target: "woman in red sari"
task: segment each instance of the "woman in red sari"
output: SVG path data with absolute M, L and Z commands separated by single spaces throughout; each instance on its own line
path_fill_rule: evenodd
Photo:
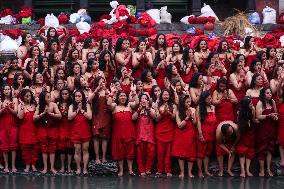
M 198 176 L 200 177 L 204 177 L 202 169 L 202 162 L 204 166 L 204 171 L 207 176 L 212 176 L 208 169 L 209 159 L 214 147 L 215 138 L 215 133 L 218 123 L 218 121 L 215 115 L 215 108 L 213 104 L 212 103 L 212 98 L 211 94 L 207 91 L 203 91 L 205 92 L 202 92 L 200 98 L 199 105 L 197 108 L 197 127 L 198 137 L 196 137 L 197 149 L 197 156 Z
M 10 86 L 6 84 L 5 83 L 1 90 L 0 114 L 0 146 L 3 153 L 4 160 L 5 164 L 4 172 L 9 172 L 8 163 L 8 156 L 10 151 L 12 155 L 12 172 L 16 172 L 17 171 L 15 163 L 16 159 L 16 151 L 18 148 L 18 127 L 16 118 L 18 107 L 18 102 L 17 98 L 13 98 L 12 95 L 12 91 Z
M 132 67 L 132 55 L 133 53 L 131 48 L 130 47 L 130 43 L 128 39 L 126 38 L 119 38 L 117 41 L 115 48 L 115 56 L 114 54 L 115 61 L 117 66 L 124 66 L 128 68 L 126 69 L 131 69 Z
M 207 43 L 205 40 L 200 40 L 197 45 L 195 51 L 194 56 L 195 62 L 198 68 L 198 71 L 202 73 L 205 73 L 205 66 L 208 61 L 208 57 L 210 52 L 208 48 Z
M 232 62 L 234 61 L 234 57 L 230 50 L 230 49 L 227 42 L 225 41 L 221 41 L 219 44 L 217 51 L 219 56 L 219 60 L 222 65 L 223 63 L 223 66 L 227 69 L 225 70 L 229 70 Z
M 277 127 L 278 140 L 280 155 L 281 158 L 280 163 L 281 166 L 284 166 L 284 89 L 283 84 L 284 76 L 282 73 L 282 77 L 279 84 L 281 87 L 280 91 L 279 92 L 280 99 L 278 105 L 278 129 Z
M 60 172 L 63 173 L 65 172 L 65 158 L 67 154 L 67 173 L 71 173 L 71 167 L 72 157 L 74 153 L 74 146 L 71 142 L 71 123 L 68 119 L 68 109 L 71 103 L 71 95 L 69 90 L 67 87 L 63 87 L 60 91 L 58 96 L 58 107 L 62 117 L 60 120 L 58 125 L 59 129 L 58 149 L 60 153 L 61 167 Z
M 266 159 L 267 172 L 268 176 L 273 176 L 273 174 L 271 170 L 271 166 L 272 154 L 274 151 L 275 144 L 277 135 L 276 134 L 276 125 L 278 118 L 276 104 L 274 100 L 272 98 L 272 92 L 270 88 L 266 87 L 260 90 L 259 102 L 257 103 L 256 110 L 256 115 L 257 119 L 261 120 L 259 126 L 256 130 L 256 152 L 260 165 L 260 169 L 259 176 L 265 176 L 264 167 L 264 162 Z
M 164 79 L 166 76 L 166 68 L 167 64 L 166 59 L 166 52 L 162 50 L 158 50 L 160 51 L 157 51 L 156 56 L 154 60 L 155 76 L 156 82 L 157 80 L 157 85 L 163 89 L 165 88 L 165 83 Z
M 235 117 L 233 109 L 233 105 L 237 103 L 237 99 L 234 94 L 232 90 L 227 88 L 227 80 L 223 78 L 222 78 L 218 80 L 218 81 L 216 89 L 213 94 L 213 103 L 215 106 L 216 117 L 220 122 L 223 121 L 229 121 L 227 120 L 234 121 L 235 119 Z
M 257 55 L 257 49 L 256 45 L 254 41 L 254 37 L 252 36 L 247 36 L 245 39 L 244 43 L 244 47 L 243 51 L 245 52 L 241 53 L 246 57 L 246 66 L 250 67 L 250 65 L 253 59 L 255 59 Z
M 128 170 L 129 175 L 135 176 L 132 168 L 133 164 L 133 160 L 135 155 L 135 128 L 134 124 L 132 120 L 132 111 L 136 106 L 139 102 L 138 98 L 136 94 L 136 87 L 132 84 L 131 88 L 131 92 L 128 99 L 126 92 L 120 91 L 117 93 L 115 101 L 114 101 L 113 97 L 116 92 L 115 86 L 111 85 L 111 93 L 109 96 L 107 103 L 113 115 L 113 119 L 112 140 L 112 155 L 114 160 L 118 161 L 119 165 L 119 169 L 118 176 L 120 177 L 124 175 L 123 168 L 123 163 L 125 158 L 127 160 Z
M 154 120 L 152 120 L 156 117 L 156 113 L 155 111 L 151 106 L 150 102 L 150 98 L 148 94 L 142 93 L 140 96 L 140 101 L 139 108 L 133 113 L 132 118 L 136 123 L 136 146 L 137 158 L 137 162 L 139 173 L 141 176 L 150 175 L 152 171 L 155 160 L 155 153 L 156 145 L 154 134 Z
M 39 147 L 37 136 L 37 130 L 36 125 L 33 120 L 33 116 L 35 112 L 36 108 L 36 102 L 32 92 L 28 89 L 23 89 L 20 96 L 21 102 L 18 107 L 18 112 L 17 116 L 20 120 L 19 142 L 21 146 L 22 154 L 22 158 L 26 165 L 26 169 L 25 167 L 24 172 L 28 172 L 30 171 L 30 167 L 32 167 L 32 171 L 37 171 L 36 167 L 35 166 L 38 159 Z
M 177 157 L 179 162 L 180 172 L 179 177 L 182 178 L 184 177 L 184 161 L 187 161 L 188 165 L 188 176 L 193 179 L 192 168 L 193 164 L 196 159 L 196 146 L 195 131 L 194 124 L 196 124 L 196 114 L 195 109 L 191 107 L 191 99 L 189 95 L 185 95 L 180 98 L 177 112 L 176 113 L 176 118 L 177 126 L 175 129 L 175 133 L 173 142 L 172 155 L 172 156 Z
M 173 95 L 171 95 L 170 91 L 166 89 L 164 89 L 161 94 L 159 99 L 157 111 L 156 126 L 155 134 L 157 145 L 158 170 L 157 175 L 161 175 L 164 171 L 169 177 L 172 176 L 172 159 L 171 155 L 172 147 L 172 143 L 174 138 L 174 134 L 175 122 L 174 123 L 176 112 L 176 107 L 173 100 Z
M 79 175 L 81 174 L 81 155 L 83 152 L 83 173 L 84 175 L 88 174 L 87 168 L 89 160 L 89 142 L 91 138 L 91 132 L 89 122 L 92 118 L 92 113 L 91 109 L 90 104 L 87 103 L 87 100 L 83 91 L 78 90 L 73 93 L 73 101 L 71 105 L 69 106 L 68 115 L 68 120 L 71 120 L 71 141 L 74 145 L 75 149 L 75 153 L 74 158 L 76 162 L 76 174 Z
M 254 138 L 254 128 L 252 128 L 256 125 L 252 123 L 255 122 L 255 108 L 252 102 L 252 98 L 248 96 L 245 96 L 240 102 L 240 107 L 238 113 L 238 117 L 237 122 L 239 127 L 240 135 L 240 139 L 237 145 L 236 150 L 236 151 L 239 156 L 241 169 L 241 173 L 240 176 L 242 177 L 246 177 L 246 175 L 250 177 L 254 175 L 250 172 L 250 164 L 252 159 L 253 159 L 255 151 Z
M 33 117 L 34 121 L 36 122 L 38 127 L 37 132 L 38 130 L 37 135 L 38 137 L 43 160 L 44 168 L 42 171 L 43 174 L 47 173 L 47 163 L 48 157 L 49 155 L 50 164 L 51 168 L 50 171 L 54 174 L 56 174 L 57 170 L 56 172 L 54 165 L 55 161 L 55 153 L 57 149 L 58 136 L 59 134 L 58 130 L 58 126 L 55 122 L 62 117 L 57 105 L 53 102 L 51 102 L 51 97 L 50 93 L 44 90 L 40 93 L 39 98 L 39 103 L 38 107 L 37 107 Z
M 149 70 L 144 70 L 141 75 L 141 80 L 143 84 L 143 91 L 148 93 L 149 95 L 151 91 L 153 86 L 158 84 L 156 82 L 156 81 L 153 77 L 153 75 L 151 71 Z
M 111 113 L 108 109 L 107 104 L 107 99 L 109 92 L 109 91 L 106 87 L 106 82 L 104 78 L 99 76 L 93 82 L 93 91 L 89 96 L 89 101 L 91 104 L 93 113 L 92 122 L 92 130 L 94 138 L 94 147 L 96 158 L 96 163 L 103 163 L 107 162 L 106 155 L 108 143 L 111 133 L 111 123 L 112 125 Z M 102 151 L 102 162 L 100 159 L 100 153 L 99 155 L 100 147 L 100 142 L 102 143 L 101 147 Z

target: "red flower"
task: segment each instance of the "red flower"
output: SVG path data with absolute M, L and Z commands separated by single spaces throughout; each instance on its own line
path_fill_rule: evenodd
M 208 17 L 200 16 L 196 18 L 196 23 L 199 24 L 205 24 L 207 22 L 207 18 Z
M 10 9 L 5 9 L 1 11 L 0 16 L 0 17 L 4 17 L 8 15 L 12 15 L 13 17 L 14 14 L 12 10 Z
M 33 12 L 33 9 L 28 7 L 22 7 L 22 8 L 19 13 L 19 16 L 23 18 L 29 17 L 32 16 Z
M 128 16 L 129 15 L 129 11 L 128 13 L 127 9 L 125 5 L 120 5 L 115 9 L 114 13 L 116 16 L 117 20 L 119 20 L 119 17 L 122 16 Z
M 216 18 L 211 16 L 207 17 L 207 22 L 213 23 L 214 24 L 216 20 Z
M 185 47 L 190 47 L 190 44 L 192 40 L 194 37 L 192 34 L 182 34 L 181 37 L 182 45 Z
M 135 36 L 136 32 L 136 29 L 133 27 L 129 27 L 128 30 L 129 36 Z
M 137 29 L 136 32 L 138 36 L 146 36 L 147 34 L 147 30 L 145 29 Z
M 41 27 L 45 25 L 45 18 L 41 18 L 37 21 L 38 25 L 39 23 Z
M 155 28 L 149 28 L 147 31 L 148 36 L 151 36 L 156 34 L 157 33 L 157 29 Z
M 111 19 L 111 16 L 109 15 L 101 15 L 99 19 L 100 21 L 104 19 L 109 20 Z
M 143 12 L 142 14 L 138 19 L 138 23 L 139 23 L 144 26 L 149 27 L 149 28 L 155 26 L 156 24 L 156 23 L 152 18 L 147 12 Z
M 13 29 L 3 30 L 2 32 L 3 34 L 8 36 L 12 38 L 13 39 L 18 39 L 18 37 L 22 35 L 24 33 L 21 29 L 17 28 Z
M 67 24 L 69 20 L 67 15 L 63 13 L 61 13 L 58 17 L 59 23 L 60 25 L 65 24 Z
M 268 48 L 269 47 L 278 48 L 280 46 L 279 41 L 279 40 L 275 38 L 276 37 L 271 34 L 267 33 L 262 40 L 264 45 Z
M 193 15 L 188 18 L 188 23 L 191 24 L 195 24 L 197 20 L 197 18 Z
M 175 42 L 180 42 L 180 36 L 177 34 L 173 34 L 175 33 L 171 34 L 166 34 L 165 37 L 166 35 L 167 46 L 171 47 Z
M 204 35 L 204 31 L 202 29 L 196 28 L 195 32 L 197 36 L 202 35 Z
M 129 15 L 127 21 L 130 23 L 137 23 L 137 20 L 135 16 Z
M 80 34 L 78 30 L 79 29 L 69 29 L 68 31 L 69 35 L 73 35 L 78 36 Z

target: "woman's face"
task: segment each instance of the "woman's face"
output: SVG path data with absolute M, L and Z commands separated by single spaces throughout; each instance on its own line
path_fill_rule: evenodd
M 172 68 L 172 75 L 177 75 L 178 74 L 178 70 L 177 70 L 176 66 L 173 65 Z
M 109 41 L 107 39 L 103 39 L 102 44 L 103 49 L 108 49 L 109 45 Z
M 60 62 L 61 60 L 60 54 L 59 53 L 55 53 L 54 56 L 54 61 L 56 62 Z
M 57 73 L 57 76 L 63 78 L 65 77 L 65 74 L 63 70 L 59 70 Z
M 52 37 L 54 37 L 56 32 L 55 29 L 51 29 L 49 35 Z
M 237 72 L 241 71 L 244 67 L 244 63 L 241 62 L 237 64 L 237 70 L 236 68 Z
M 73 69 L 73 71 L 75 74 L 79 74 L 81 72 L 81 68 L 80 65 L 75 65 Z
M 162 59 L 162 60 L 166 58 L 166 54 L 165 51 L 160 51 L 160 59 Z
M 31 34 L 27 34 L 25 40 L 27 42 L 31 43 L 32 42 L 32 38 Z
M 122 76 L 127 76 L 128 72 L 126 67 L 123 67 L 121 70 Z
M 211 105 L 212 103 L 212 96 L 210 94 L 205 100 L 205 101 L 207 105 Z
M 158 100 L 159 96 L 160 98 L 161 91 L 160 87 L 155 87 L 154 92 L 154 94 Z
M 203 77 L 204 76 L 200 75 L 197 82 L 198 85 L 203 85 Z
M 259 86 L 263 86 L 263 80 L 262 76 L 258 76 L 256 79 L 256 85 Z
M 16 59 L 12 60 L 11 65 L 11 66 L 13 69 L 17 69 L 18 65 L 18 61 L 19 60 Z
M 95 57 L 95 53 L 90 52 L 89 54 L 88 52 L 87 59 L 88 60 L 96 58 Z
M 75 94 L 75 102 L 77 103 L 81 103 L 82 101 L 82 95 L 78 90 Z
M 60 79 L 59 79 L 56 84 L 56 86 L 57 90 L 61 90 L 64 86 L 64 81 Z
M 185 105 L 187 109 L 191 107 L 191 98 L 187 98 L 185 101 Z
M 46 93 L 45 100 L 46 103 L 49 104 L 51 100 L 50 101 L 51 97 L 50 93 Z
M 42 63 L 44 68 L 48 68 L 48 59 L 47 58 L 43 58 Z
M 207 45 L 206 41 L 201 41 L 200 46 L 201 51 L 202 50 L 206 50 L 207 49 Z
M 67 100 L 69 98 L 69 94 L 68 90 L 64 90 L 61 92 L 62 98 L 63 100 Z
M 58 44 L 55 42 L 54 41 L 51 45 L 51 49 L 55 51 L 57 51 L 58 47 Z
M 237 59 L 241 62 L 245 62 L 245 57 L 242 55 Z
M 3 94 L 6 96 L 10 96 L 11 92 L 11 88 L 9 86 L 5 86 L 3 90 Z
M 130 47 L 130 43 L 129 40 L 124 40 L 122 44 L 122 49 L 126 50 Z
M 193 49 L 189 49 L 188 53 L 188 57 L 191 58 L 195 57 L 194 56 L 194 50 Z
M 151 82 L 153 79 L 152 73 L 150 72 L 148 72 L 146 76 L 146 81 Z
M 140 100 L 140 104 L 144 107 L 148 107 L 149 105 L 149 101 L 146 95 L 142 95 L 141 99 Z
M 118 101 L 120 105 L 125 105 L 126 103 L 127 97 L 125 93 L 120 93 L 118 97 Z
M 255 72 L 259 73 L 261 70 L 261 62 L 257 62 L 254 67 Z
M 74 59 L 78 59 L 79 57 L 79 52 L 76 50 L 72 52 L 72 58 Z
M 172 50 L 173 48 L 173 52 L 180 52 L 180 50 L 181 50 L 179 45 L 178 44 L 174 44 Z
M 226 85 L 222 83 L 220 83 L 219 86 L 220 91 L 224 92 L 226 89 Z
M 76 37 L 74 35 L 71 39 L 71 48 L 75 43 L 76 45 Z
M 177 92 L 181 92 L 182 91 L 182 87 L 181 82 L 177 82 L 175 86 Z
M 251 46 L 254 45 L 254 38 L 252 37 L 249 42 L 250 47 Z
M 162 98 L 164 102 L 170 101 L 169 100 L 170 97 L 168 91 L 164 91 L 162 94 Z
M 32 102 L 31 101 L 32 94 L 29 92 L 27 92 L 24 96 L 24 100 L 23 98 L 24 102 L 28 103 Z
M 210 64 L 209 68 L 208 69 L 209 74 L 210 73 L 214 73 L 216 69 L 216 68 L 215 64 Z
M 84 77 L 80 77 L 80 83 L 82 87 L 86 87 L 87 85 L 87 83 Z
M 92 66 L 92 70 L 96 71 L 96 69 L 97 71 L 99 67 L 99 63 L 97 61 L 93 61 Z
M 19 75 L 17 79 L 17 83 L 21 85 L 24 83 L 24 79 L 23 75 Z
M 110 61 L 110 57 L 111 58 L 109 53 L 106 53 L 104 57 L 104 59 L 106 62 Z
M 141 82 L 140 80 L 136 82 L 136 86 L 137 90 L 142 90 L 143 89 L 143 85 L 142 80 Z
M 34 47 L 32 53 L 34 56 L 39 56 L 39 48 L 38 47 Z
M 276 51 L 273 47 L 271 50 L 270 48 L 269 54 L 271 58 L 274 58 L 276 55 Z
M 139 45 L 139 50 L 141 51 L 146 49 L 146 43 L 145 42 L 141 42 Z
M 35 80 L 36 84 L 42 84 L 43 82 L 43 78 L 42 74 L 38 73 L 37 72 Z
M 272 98 L 272 93 L 270 89 L 266 89 L 265 92 L 265 99 L 267 100 L 271 100 Z
M 211 63 L 216 63 L 217 62 L 219 57 L 218 54 L 214 54 L 211 59 Z
M 263 53 L 261 57 L 262 61 L 263 61 L 267 59 L 267 57 L 266 53 Z
M 277 75 L 280 76 L 281 72 L 282 74 L 284 70 L 283 67 L 279 66 L 277 70 Z
M 99 85 L 103 87 L 101 88 L 105 88 L 106 86 L 106 82 L 104 78 L 101 78 L 99 81 Z M 85 82 L 86 82 L 86 81 L 85 80 Z
M 228 45 L 227 42 L 222 42 L 222 50 L 224 50 L 224 51 L 228 49 Z
M 161 34 L 158 38 L 158 43 L 159 45 L 163 45 L 165 42 L 165 37 L 162 35 Z

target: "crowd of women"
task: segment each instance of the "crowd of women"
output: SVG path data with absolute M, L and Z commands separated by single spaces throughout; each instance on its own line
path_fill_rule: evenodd
M 228 155 L 228 175 L 234 176 L 232 169 L 236 155 L 239 159 L 242 177 L 251 176 L 250 164 L 252 160 L 257 159 L 260 165 L 259 176 L 272 175 L 271 162 L 273 153 L 279 150 L 281 158 L 280 164 L 284 166 L 284 83 L 284 61 L 277 58 L 275 48 L 260 49 L 255 45 L 253 36 L 245 37 L 243 49 L 237 52 L 230 49 L 226 41 L 220 42 L 219 47 L 213 51 L 208 50 L 206 41 L 200 40 L 195 49 L 183 47 L 178 41 L 168 48 L 165 35 L 158 34 L 152 47 L 147 38 L 141 38 L 135 47 L 131 47 L 129 39 L 120 37 L 114 46 L 109 39 L 103 38 L 97 43 L 89 36 L 83 41 L 73 36 L 59 36 L 55 28 L 49 28 L 46 35 L 39 36 L 46 44 L 44 50 L 33 44 L 31 34 L 24 32 L 22 43 L 17 52 L 17 56 L 2 56 L 0 69 L 1 77 L 0 128 L 0 147 L 3 157 L 0 166 L 6 172 L 16 172 L 16 155 L 19 148 L 25 167 L 24 172 L 37 171 L 36 163 L 40 158 L 43 163 L 42 173 L 53 172 L 72 172 L 71 164 L 74 157 L 76 164 L 76 174 L 88 174 L 89 150 L 89 142 L 93 140 L 96 164 L 107 162 L 107 148 L 111 148 L 112 159 L 118 161 L 119 168 L 118 176 L 123 176 L 124 160 L 127 160 L 128 175 L 135 175 L 133 168 L 133 160 L 137 163 L 139 175 L 144 176 L 152 173 L 153 167 L 157 161 L 157 175 L 164 174 L 172 177 L 172 157 L 178 158 L 181 178 L 187 173 L 189 177 L 193 177 L 192 168 L 196 164 L 198 177 L 212 176 L 208 168 L 212 155 L 215 151 L 219 166 L 219 176 L 223 176 L 223 158 Z M 60 159 L 61 167 L 58 171 L 55 166 L 56 158 Z M 184 170 L 186 162 L 188 170 Z M 57 151 L 60 156 L 55 158 Z

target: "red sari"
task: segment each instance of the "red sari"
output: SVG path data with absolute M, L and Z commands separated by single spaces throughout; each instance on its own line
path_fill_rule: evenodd
M 172 152 L 172 156 L 183 158 L 189 161 L 195 161 L 196 159 L 196 148 L 195 129 L 191 121 L 187 121 L 186 123 L 187 123 L 185 127 L 181 129 L 176 127 L 175 129 L 175 133 L 173 143 Z
M 158 86 L 162 89 L 166 88 L 165 87 L 164 80 L 166 76 L 166 68 L 160 68 L 156 70 L 156 81 Z
M 24 164 L 31 165 L 29 164 L 35 165 L 37 160 L 38 160 L 38 156 L 39 148 L 37 136 L 37 128 L 35 123 L 33 120 L 34 111 L 30 111 L 32 112 L 25 112 L 24 115 L 23 119 L 20 122 L 19 141 L 20 145 L 21 145 L 22 155 L 23 161 L 26 163 Z
M 171 159 L 172 143 L 174 136 L 175 123 L 171 120 L 170 115 L 167 113 L 163 113 L 162 115 L 161 113 L 162 119 L 156 124 L 155 137 L 156 135 L 157 146 L 157 150 L 158 168 L 158 172 L 161 173 L 165 172 L 167 173 L 171 173 L 172 165 Z
M 92 122 L 93 128 L 92 126 L 93 136 L 98 137 L 104 139 L 108 139 L 110 138 L 111 130 L 111 125 L 112 121 L 111 117 L 111 113 L 108 108 L 107 105 L 107 101 L 106 96 L 99 96 L 98 99 L 98 106 L 92 108 L 96 108 L 96 109 L 93 114 Z
M 10 151 L 14 151 L 18 149 L 18 134 L 17 117 L 10 112 L 11 111 L 7 109 L 9 108 L 5 108 L 0 116 L 0 140 L 1 150 L 6 153 L 7 153 Z M 11 109 L 12 107 L 13 109 L 14 104 L 12 101 L 9 105 Z
M 155 161 L 155 150 L 154 125 L 152 118 L 146 115 L 141 115 L 138 119 L 136 123 L 136 134 L 137 138 L 136 142 L 137 156 L 137 162 L 139 173 L 147 172 L 151 172 Z
M 135 137 L 136 139 L 135 132 L 135 127 L 132 120 L 132 113 L 129 111 L 120 111 L 122 112 L 117 112 L 113 114 L 113 120 L 112 141 L 112 155 L 114 160 L 118 160 L 119 161 L 124 159 L 128 159 L 130 160 L 134 159 L 135 152 L 134 147 L 135 149 Z
M 215 138 L 216 138 L 216 130 L 218 123 L 218 121 L 216 117 L 214 112 L 208 112 L 208 113 L 205 119 L 201 124 L 201 128 L 203 136 L 205 141 L 204 142 L 200 141 L 199 137 L 196 137 L 197 149 L 197 157 L 199 158 L 203 158 L 206 156 L 210 156 L 213 150 Z
M 73 142 L 75 144 L 81 144 L 87 142 L 89 142 L 91 137 L 91 133 L 89 121 L 80 111 L 71 122 L 72 127 L 71 132 L 71 142 Z
M 220 103 L 217 105 L 216 106 L 215 113 L 216 111 L 216 118 L 217 118 L 219 122 L 225 121 L 227 120 L 234 121 L 235 115 L 234 117 L 233 105 L 231 101 L 229 100 L 231 99 L 224 99 L 222 98 Z
M 274 151 L 275 142 L 277 138 L 276 128 L 276 124 L 277 122 L 272 119 L 267 117 L 266 119 L 262 120 L 261 121 L 258 128 L 256 130 L 256 150 L 257 158 L 260 160 L 265 160 L 267 151 L 271 153 L 275 152 Z M 264 115 L 268 115 L 275 112 L 273 108 L 269 109 L 264 109 L 262 113 Z
M 59 134 L 58 149 L 64 151 L 69 150 L 67 149 L 72 149 L 74 145 L 72 144 L 70 140 L 71 136 L 71 123 L 68 119 L 67 112 L 68 114 L 68 108 L 60 107 L 60 111 L 62 115 L 62 118 L 60 119 L 59 126 Z
M 284 103 L 279 103 L 278 106 L 278 126 L 277 130 L 278 138 L 278 143 L 283 149 L 284 147 Z

